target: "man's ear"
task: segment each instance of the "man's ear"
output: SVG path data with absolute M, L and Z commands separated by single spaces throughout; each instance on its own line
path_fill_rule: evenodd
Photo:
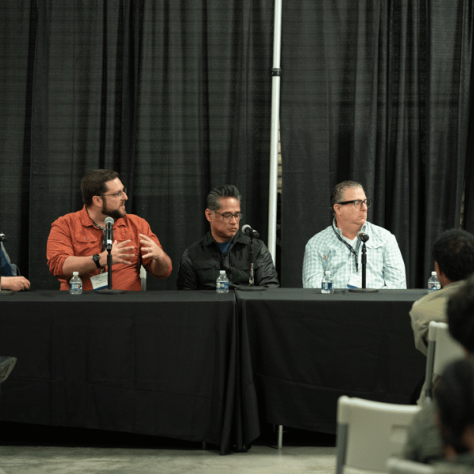
M 102 208 L 103 204 L 103 200 L 102 197 L 98 196 L 93 196 L 92 199 L 92 203 L 97 207 Z
M 205 212 L 206 219 L 210 222 L 211 222 L 213 215 L 213 211 L 209 210 L 211 209 L 206 209 Z

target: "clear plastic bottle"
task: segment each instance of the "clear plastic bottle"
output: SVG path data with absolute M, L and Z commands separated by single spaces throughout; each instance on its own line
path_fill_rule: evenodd
M 441 289 L 441 287 L 438 279 L 436 271 L 432 271 L 431 276 L 428 280 L 428 290 L 431 291 L 436 291 Z
M 69 284 L 70 289 L 69 290 L 70 294 L 76 295 L 78 294 L 82 294 L 82 281 L 79 276 L 79 272 L 73 272 L 73 277 L 70 279 Z
M 216 289 L 217 293 L 228 293 L 229 291 L 229 281 L 226 275 L 226 274 L 225 270 L 220 270 L 220 274 L 216 281 Z
M 321 283 L 321 293 L 326 294 L 332 294 L 334 293 L 333 282 L 330 271 L 325 271 L 325 274 Z

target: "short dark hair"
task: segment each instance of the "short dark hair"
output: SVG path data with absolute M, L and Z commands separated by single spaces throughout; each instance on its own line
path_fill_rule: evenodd
M 210 191 L 207 197 L 207 208 L 212 211 L 218 211 L 221 207 L 221 203 L 220 198 L 225 198 L 232 197 L 238 200 L 239 204 L 241 201 L 241 196 L 237 187 L 233 185 L 223 185 L 214 188 Z
M 451 229 L 442 233 L 435 242 L 433 247 L 432 254 L 434 260 L 438 265 L 440 269 L 450 281 L 459 281 L 467 278 L 474 273 L 474 236 L 470 233 L 466 231 L 458 229 Z
M 458 342 L 470 353 L 474 354 L 474 277 L 470 277 L 460 288 L 457 292 L 452 295 L 448 301 L 446 311 L 449 330 L 452 337 Z
M 441 436 L 445 445 L 449 445 L 453 447 L 456 452 L 460 454 L 468 451 L 468 447 L 463 443 L 463 436 L 466 429 L 469 425 L 474 425 L 474 361 L 473 356 L 457 360 L 448 365 L 443 372 L 441 379 L 434 394 L 441 423 Z
M 96 169 L 88 172 L 81 180 L 81 191 L 84 204 L 88 207 L 92 205 L 92 200 L 93 196 L 99 196 L 108 192 L 108 188 L 105 183 L 119 177 L 119 173 L 115 171 L 104 169 Z
M 363 185 L 359 183 L 351 180 L 346 180 L 336 185 L 333 190 L 331 194 L 331 208 L 334 216 L 335 216 L 334 205 L 343 200 L 346 189 L 351 188 L 362 188 L 364 191 Z

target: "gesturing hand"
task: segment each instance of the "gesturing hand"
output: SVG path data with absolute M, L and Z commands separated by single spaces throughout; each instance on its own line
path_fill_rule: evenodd
M 133 253 L 134 246 L 126 246 L 132 240 L 127 240 L 119 243 L 115 240 L 112 246 L 111 254 L 112 256 L 112 264 L 121 263 L 126 264 L 130 264 L 134 263 L 135 253 Z
M 142 257 L 143 259 L 148 258 L 152 258 L 156 260 L 160 260 L 165 254 L 161 248 L 154 240 L 147 236 L 143 234 L 139 234 L 140 238 L 141 249 Z

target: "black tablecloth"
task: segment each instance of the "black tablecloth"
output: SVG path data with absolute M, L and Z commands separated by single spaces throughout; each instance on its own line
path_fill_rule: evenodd
M 265 422 L 316 431 L 334 433 L 336 428 L 337 398 L 343 394 L 373 400 L 396 403 L 408 403 L 411 394 L 423 375 L 426 360 L 414 347 L 414 341 L 408 312 L 414 301 L 426 294 L 426 290 L 383 290 L 377 293 L 364 294 L 339 291 L 332 295 L 321 295 L 320 290 L 298 289 L 280 289 L 252 292 L 236 291 L 241 330 L 241 397 L 248 410 L 256 412 L 258 407 Z M 253 380 L 247 375 L 254 372 Z
M 80 427 L 156 435 L 187 440 L 208 442 L 219 445 L 223 454 L 242 438 L 235 435 L 234 419 L 236 371 L 236 324 L 234 294 L 218 295 L 214 292 L 142 292 L 111 296 L 88 293 L 75 296 L 56 291 L 20 293 L 0 299 L 0 354 L 18 357 L 17 365 L 2 389 L 0 416 L 1 420 L 59 426 Z

